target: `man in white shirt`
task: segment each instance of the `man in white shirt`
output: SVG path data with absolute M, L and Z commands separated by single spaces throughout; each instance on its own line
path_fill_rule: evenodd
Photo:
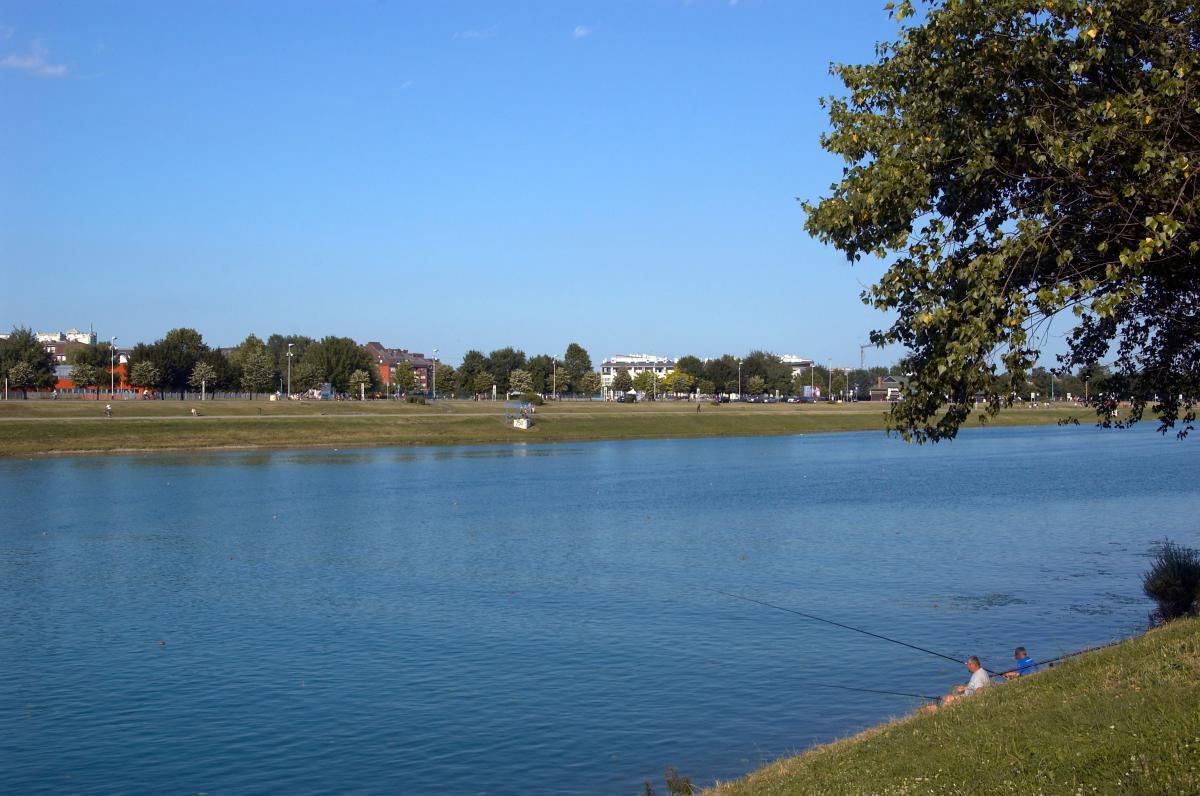
M 990 685 L 990 676 L 987 671 L 983 669 L 977 656 L 970 656 L 967 660 L 966 665 L 971 674 L 969 682 L 965 685 L 956 686 L 955 694 L 947 695 L 943 700 L 947 704 L 975 693 L 979 690 Z

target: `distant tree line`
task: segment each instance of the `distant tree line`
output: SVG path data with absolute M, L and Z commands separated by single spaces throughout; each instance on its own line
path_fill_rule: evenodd
M 139 343 L 129 352 L 127 382 L 135 387 L 182 396 L 190 390 L 238 391 L 252 394 L 287 390 L 290 349 L 292 393 L 306 392 L 328 382 L 339 393 L 381 393 L 384 387 L 375 361 L 367 350 L 348 337 L 327 336 L 319 340 L 296 334 L 272 334 L 264 341 L 252 333 L 226 353 L 208 346 L 197 330 L 177 327 L 153 343 Z M 758 349 L 741 358 L 728 354 L 704 360 L 691 354 L 678 359 L 674 373 L 662 375 L 646 372 L 634 376 L 622 368 L 613 376 L 613 390 L 666 394 L 727 393 L 798 395 L 808 386 L 819 386 L 824 394 L 867 396 L 868 389 L 885 375 L 907 373 L 905 359 L 890 368 L 833 369 L 817 364 L 799 374 L 775 355 Z M 468 397 L 517 394 L 596 395 L 602 380 L 584 346 L 572 341 L 561 356 L 546 354 L 531 355 L 509 346 L 486 354 L 470 349 L 457 368 L 443 362 L 436 365 L 433 382 L 439 394 Z M 54 360 L 30 329 L 18 328 L 0 342 L 0 373 L 7 377 L 10 390 L 47 389 L 55 384 Z M 1061 374 L 1039 367 L 1015 384 L 1004 375 L 997 376 L 994 388 L 1024 396 L 1032 390 L 1043 398 L 1102 394 L 1117 388 L 1107 367 L 1092 366 Z M 107 342 L 72 348 L 67 356 L 74 384 L 99 392 L 107 385 L 113 352 Z M 418 388 L 412 368 L 401 362 L 391 373 L 391 388 L 408 393 Z

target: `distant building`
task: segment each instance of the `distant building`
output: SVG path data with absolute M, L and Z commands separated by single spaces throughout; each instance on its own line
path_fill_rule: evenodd
M 612 391 L 612 382 L 618 372 L 622 369 L 626 369 L 632 378 L 644 372 L 652 372 L 659 378 L 675 371 L 676 360 L 649 354 L 635 354 L 617 355 L 603 361 L 600 367 L 602 395 L 607 398 Z
M 36 332 L 36 339 L 42 343 L 73 342 L 84 344 L 95 344 L 97 341 L 97 334 L 93 331 L 84 332 L 73 328 L 63 332 Z
M 907 385 L 907 378 L 902 376 L 890 376 L 879 377 L 876 384 L 869 389 L 870 401 L 886 401 L 893 402 L 901 400 L 903 392 Z
M 392 372 L 398 365 L 405 364 L 413 371 L 416 380 L 418 392 L 429 393 L 433 382 L 434 370 L 440 362 L 435 358 L 428 358 L 424 354 L 403 349 L 385 348 L 380 342 L 372 341 L 363 346 L 376 361 L 381 380 L 386 385 L 392 384 Z
M 789 354 L 780 355 L 780 360 L 791 368 L 793 377 L 809 371 L 813 365 L 813 360 L 804 358 Z

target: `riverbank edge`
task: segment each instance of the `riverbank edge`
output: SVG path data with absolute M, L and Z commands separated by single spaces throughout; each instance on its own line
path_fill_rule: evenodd
M 537 428 L 533 432 L 519 432 L 507 427 L 476 429 L 464 435 L 430 433 L 430 428 L 424 428 L 425 434 L 393 434 L 375 439 L 348 432 L 339 438 L 335 427 L 343 423 L 388 422 L 384 415 L 331 416 L 318 419 L 335 426 L 334 429 L 323 429 L 324 438 L 318 441 L 304 441 L 310 429 L 290 429 L 291 432 L 266 441 L 167 443 L 159 445 L 103 444 L 102 440 L 88 447 L 54 447 L 53 444 L 28 444 L 39 421 L 14 418 L 1 426 L 0 431 L 22 427 L 29 431 L 25 438 L 12 437 L 17 447 L 8 450 L 0 433 L 0 459 L 68 458 L 101 455 L 256 452 L 541 444 L 651 439 L 755 438 L 764 436 L 802 436 L 808 434 L 864 432 L 886 433 L 882 413 L 850 421 L 835 414 L 805 418 L 811 424 L 799 429 L 794 424 L 786 427 L 673 429 L 663 433 L 634 428 L 635 416 L 600 433 L 594 426 L 568 413 L 540 420 L 553 429 L 548 434 Z M 985 423 L 975 422 L 963 429 L 1059 425 L 1072 416 L 1082 426 L 1089 420 L 1086 416 L 1062 415 L 1031 417 L 1022 412 L 1003 413 Z M 256 423 L 256 417 L 202 418 L 200 422 L 222 420 L 244 432 L 247 424 Z M 319 418 L 300 416 L 295 418 L 270 418 L 272 430 L 279 430 L 279 421 L 304 423 Z M 757 423 L 782 425 L 786 417 L 759 416 Z M 190 434 L 195 420 L 165 420 L 164 423 L 180 423 Z M 423 425 L 421 416 L 403 419 L 414 430 Z M 109 421 L 78 418 L 81 423 L 112 427 Z M 475 423 L 484 418 L 469 415 L 452 419 Z M 148 418 L 131 418 L 117 423 L 139 424 Z M 592 426 L 591 429 L 572 429 L 571 426 Z M 676 423 L 683 416 L 670 416 Z
M 879 724 L 856 734 L 779 759 L 734 781 L 716 783 L 701 796 L 803 796 L 807 794 L 877 794 L 881 796 L 957 793 L 1169 793 L 1200 792 L 1200 618 L 1182 619 L 1103 649 L 1085 653 L 1037 675 L 981 692 L 975 697 L 929 714 L 916 712 Z

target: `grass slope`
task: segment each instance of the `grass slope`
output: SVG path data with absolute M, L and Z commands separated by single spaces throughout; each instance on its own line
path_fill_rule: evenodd
M 1200 794 L 1200 619 L 1176 622 L 1105 650 L 1087 654 L 1020 682 L 1002 685 L 930 715 L 915 715 L 775 763 L 744 778 L 712 789 L 709 796 L 762 796 L 784 794 Z
M 537 410 L 535 427 L 526 433 L 504 424 L 502 405 L 490 402 L 442 401 L 426 406 L 383 401 L 354 402 L 178 401 L 142 401 L 114 402 L 114 418 L 103 418 L 103 404 L 92 401 L 17 401 L 0 402 L 0 456 L 9 456 L 181 449 L 344 447 L 475 444 L 647 438 L 776 435 L 883 429 L 883 405 L 866 403 L 842 405 L 703 405 L 698 413 L 693 402 L 658 402 L 634 405 L 583 401 L 552 403 Z M 997 425 L 1049 424 L 1073 416 L 1083 423 L 1093 422 L 1086 410 L 1067 407 L 1051 409 L 1012 409 L 991 422 Z M 202 417 L 190 417 L 192 407 L 201 410 Z

